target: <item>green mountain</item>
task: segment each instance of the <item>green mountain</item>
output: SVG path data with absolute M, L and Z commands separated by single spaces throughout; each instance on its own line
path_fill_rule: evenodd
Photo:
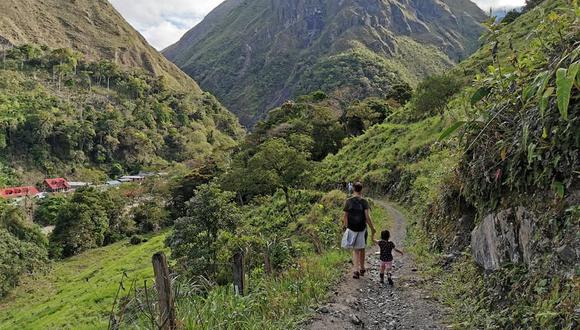
M 479 22 L 485 19 L 484 13 L 473 3 L 468 0 L 421 1 L 353 0 L 340 1 L 306 0 L 289 1 L 273 0 L 226 0 L 180 40 L 163 52 L 167 57 L 200 83 L 202 87 L 213 93 L 247 125 L 252 125 L 270 109 L 293 97 L 321 90 L 333 97 L 345 102 L 370 96 L 387 97 L 394 93 L 394 86 L 405 84 L 415 85 L 422 77 L 442 71 L 470 54 L 477 48 L 477 40 L 483 30 Z
M 163 75 L 176 87 L 180 87 L 197 92 L 201 92 L 198 86 L 174 65 L 167 60 L 145 41 L 143 37 L 129 25 L 107 0 L 77 0 L 73 1 L 61 0 L 2 0 L 0 4 L 0 44 L 8 45 L 35 44 L 45 45 L 53 49 L 64 48 L 74 49 L 84 54 L 87 60 L 95 60 L 106 59 L 126 67 L 143 69 L 157 76 Z

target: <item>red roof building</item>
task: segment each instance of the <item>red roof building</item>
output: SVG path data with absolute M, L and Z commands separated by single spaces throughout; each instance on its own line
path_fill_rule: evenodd
M 23 187 L 17 187 L 5 188 L 0 190 L 0 197 L 7 198 L 16 198 L 28 196 L 35 196 L 39 193 L 38 189 L 33 186 L 27 186 Z
M 44 180 L 44 184 L 48 191 L 53 192 L 61 192 L 66 191 L 70 189 L 70 185 L 66 179 L 62 178 L 56 178 L 52 179 L 46 179 Z

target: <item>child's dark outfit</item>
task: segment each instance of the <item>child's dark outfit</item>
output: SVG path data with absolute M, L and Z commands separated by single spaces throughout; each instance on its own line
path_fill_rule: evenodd
M 384 284 L 384 273 L 385 269 L 388 269 L 388 281 L 390 285 L 394 285 L 392 280 L 390 271 L 392 268 L 393 257 L 392 252 L 395 248 L 395 244 L 390 241 L 380 240 L 378 244 L 380 248 L 380 282 Z

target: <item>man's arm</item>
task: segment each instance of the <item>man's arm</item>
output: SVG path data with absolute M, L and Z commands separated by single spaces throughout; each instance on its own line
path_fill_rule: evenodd
M 346 229 L 348 226 L 348 212 L 346 211 L 344 211 L 343 222 L 343 230 L 347 230 Z
M 370 211 L 367 207 L 367 209 L 365 209 L 365 213 L 366 221 L 367 225 L 371 228 L 371 235 L 372 233 L 373 237 L 376 232 L 375 227 L 374 227 L 370 213 Z
M 400 250 L 396 248 L 394 250 L 400 254 L 403 255 L 405 254 Z

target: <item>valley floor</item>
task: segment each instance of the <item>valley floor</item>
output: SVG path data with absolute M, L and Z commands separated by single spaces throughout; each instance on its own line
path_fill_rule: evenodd
M 412 256 L 408 253 L 402 256 L 395 254 L 393 278 L 396 284 L 392 287 L 387 284 L 379 284 L 379 261 L 377 253 L 378 249 L 375 245 L 372 249 L 367 249 L 367 267 L 369 271 L 366 276 L 358 280 L 352 279 L 350 268 L 335 290 L 334 295 L 329 303 L 318 308 L 316 317 L 301 328 L 310 330 L 335 329 L 438 329 L 444 328 L 441 321 L 444 313 L 444 307 L 433 299 L 421 285 L 422 279 Z M 384 201 L 378 201 L 379 205 L 386 209 L 394 221 L 393 227 L 389 228 L 392 234 L 392 241 L 405 251 L 406 235 L 406 218 L 390 204 Z

